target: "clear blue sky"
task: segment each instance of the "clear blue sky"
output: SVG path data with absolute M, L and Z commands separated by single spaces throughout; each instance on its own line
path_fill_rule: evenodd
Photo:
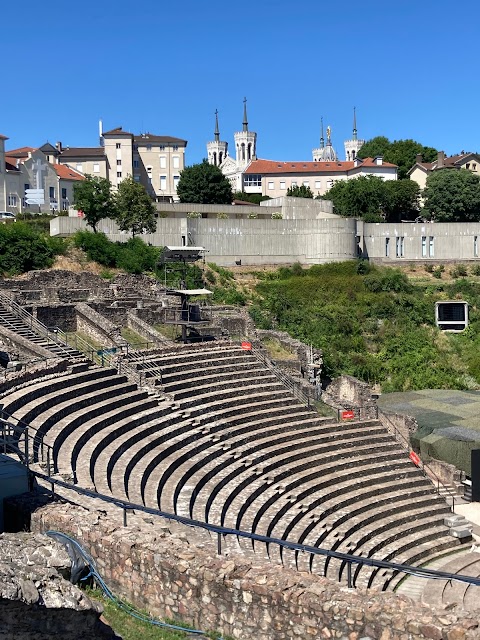
M 61 141 L 67 146 L 92 146 L 98 143 L 98 120 L 102 117 L 105 130 L 119 126 L 136 133 L 144 131 L 188 139 L 187 164 L 199 161 L 206 155 L 205 143 L 213 137 L 215 108 L 219 110 L 221 138 L 228 141 L 233 155 L 233 132 L 241 128 L 243 96 L 248 98 L 249 129 L 256 131 L 258 157 L 282 160 L 310 160 L 312 147 L 319 145 L 320 115 L 332 129 L 332 141 L 343 159 L 343 140 L 351 135 L 353 108 L 356 104 L 359 137 L 413 138 L 451 154 L 463 150 L 480 151 L 478 36 L 480 29 L 480 2 L 461 3 L 444 0 L 352 1 L 326 3 L 319 0 L 246 0 L 233 2 L 213 0 L 145 0 L 141 3 L 122 0 L 83 0 L 79 4 L 60 0 L 25 0 L 21 3 L 3 2 L 1 8 L 3 89 L 0 104 L 0 133 L 9 137 L 7 148 Z

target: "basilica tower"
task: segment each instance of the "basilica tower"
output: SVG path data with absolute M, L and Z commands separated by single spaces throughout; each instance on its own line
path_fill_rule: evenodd
M 321 128 L 320 147 L 312 150 L 313 162 L 333 162 L 337 161 L 337 155 L 335 150 L 332 145 L 331 136 L 331 129 L 328 125 L 327 130 L 327 142 L 325 146 L 325 143 L 323 125 L 323 116 L 321 119 Z
M 345 155 L 346 161 L 354 161 L 358 153 L 358 152 L 365 142 L 365 140 L 358 139 L 357 134 L 356 113 L 356 109 L 354 106 L 353 121 L 353 130 L 352 139 L 344 141 Z
M 244 97 L 244 111 L 242 131 L 234 133 L 234 135 L 236 154 L 236 160 L 237 166 L 240 171 L 243 171 L 252 160 L 256 159 L 256 140 L 257 134 L 248 130 L 247 107 L 246 108 L 247 99 Z
M 223 162 L 228 154 L 228 143 L 220 140 L 220 136 L 218 120 L 218 109 L 215 112 L 215 123 L 214 140 L 207 143 L 207 152 L 208 162 L 216 166 L 220 166 Z

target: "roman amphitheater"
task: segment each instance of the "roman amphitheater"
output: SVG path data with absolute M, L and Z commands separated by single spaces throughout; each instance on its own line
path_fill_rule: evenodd
M 88 273 L 46 271 L 0 282 L 0 346 L 5 367 L 0 384 L 3 453 L 30 474 L 27 478 L 35 491 L 6 499 L 3 517 L 13 530 L 29 529 L 36 534 L 55 529 L 74 537 L 88 550 L 111 590 L 154 615 L 176 619 L 227 637 L 264 640 L 293 638 L 398 639 L 460 640 L 480 637 L 480 559 L 470 523 L 451 509 L 461 499 L 454 481 L 408 456 L 409 419 L 380 412 L 367 386 L 347 377 L 333 382 L 323 396 L 333 409 L 327 417 L 316 410 L 320 389 L 322 355 L 280 333 L 274 336 L 293 356 L 287 361 L 273 360 L 248 318 L 233 308 L 182 304 L 181 292 L 170 291 L 146 277 L 118 276 L 110 282 Z M 180 326 L 195 342 L 174 343 L 157 328 Z M 121 336 L 125 328 L 140 338 L 137 345 Z

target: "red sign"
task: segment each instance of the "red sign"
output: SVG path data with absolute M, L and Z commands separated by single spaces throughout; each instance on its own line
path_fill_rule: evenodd
M 411 451 L 409 455 L 410 458 L 415 465 L 420 466 L 421 464 L 421 460 L 419 456 L 413 451 Z
M 346 411 L 342 411 L 341 414 L 341 418 L 344 420 L 351 419 L 355 418 L 355 412 L 352 410 L 348 410 Z
M 250 342 L 244 341 L 241 344 L 241 348 L 244 350 L 251 350 L 252 346 Z

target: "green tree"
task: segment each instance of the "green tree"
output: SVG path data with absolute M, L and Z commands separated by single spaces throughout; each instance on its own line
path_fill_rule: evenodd
M 134 236 L 143 232 L 154 233 L 156 229 L 157 223 L 155 214 L 156 210 L 150 197 L 143 186 L 139 183 L 135 182 L 131 176 L 129 176 L 120 182 L 116 196 L 116 219 L 120 229 L 124 231 L 130 231 Z
M 334 206 L 334 211 L 337 215 L 362 218 L 368 221 L 383 221 L 381 214 L 383 213 L 386 195 L 384 182 L 381 178 L 374 176 L 362 176 L 358 178 L 346 181 L 342 180 L 337 181 L 327 193 L 326 192 L 322 199 L 331 200 Z
M 390 180 L 384 182 L 385 191 L 384 212 L 386 222 L 397 222 L 401 220 L 413 220 L 418 216 L 420 208 L 420 187 L 414 180 Z
M 260 194 L 256 193 L 234 192 L 232 198 L 234 200 L 239 200 L 247 202 L 250 202 L 254 204 L 260 204 L 260 202 L 271 199 L 269 196 L 264 196 Z
M 182 203 L 213 204 L 231 204 L 233 197 L 231 186 L 229 181 L 223 174 L 219 168 L 210 164 L 205 158 L 201 163 L 192 165 L 187 167 L 182 171 L 177 187 L 177 193 Z
M 109 180 L 105 178 L 86 175 L 85 180 L 79 181 L 75 183 L 73 191 L 74 195 L 74 205 L 79 211 L 83 211 L 86 220 L 95 233 L 100 220 L 110 217 L 115 218 L 115 205 L 113 195 L 111 191 L 111 184 Z
M 420 154 L 424 162 L 430 162 L 436 159 L 437 155 L 437 150 L 431 147 L 427 147 L 418 142 L 411 139 L 389 141 L 389 139 L 383 136 L 378 136 L 366 142 L 361 148 L 358 153 L 359 158 L 382 156 L 386 162 L 392 163 L 398 165 L 398 178 L 403 179 L 407 178 L 409 169 L 414 165 L 418 154 Z
M 428 176 L 423 194 L 425 201 L 425 214 L 430 218 L 439 222 L 459 222 L 480 221 L 480 177 L 467 170 L 445 168 L 433 172 Z
M 309 198 L 313 199 L 314 195 L 309 186 L 302 185 L 300 186 L 296 185 L 290 187 L 287 191 L 286 195 L 288 196 L 304 198 Z
M 55 255 L 61 253 L 63 249 L 63 243 L 56 238 L 51 238 L 47 235 L 39 232 L 22 222 L 17 222 L 13 224 L 0 225 L 0 274 L 14 275 L 35 269 L 42 269 L 50 267 L 53 263 Z

